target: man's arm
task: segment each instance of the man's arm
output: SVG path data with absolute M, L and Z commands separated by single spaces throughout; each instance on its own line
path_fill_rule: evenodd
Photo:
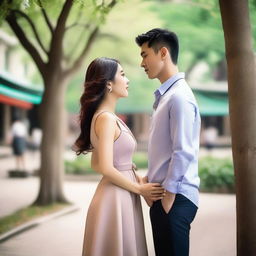
M 167 175 L 162 185 L 167 191 L 165 198 L 162 201 L 162 205 L 166 212 L 169 212 L 175 199 L 175 195 L 177 194 L 180 183 L 187 170 L 190 163 L 194 158 L 195 150 L 193 146 L 193 140 L 194 142 L 193 134 L 194 124 L 196 112 L 195 110 L 195 106 L 181 95 L 174 95 L 174 98 L 172 99 L 169 111 L 170 119 L 170 142 L 172 146 L 171 159 L 169 164 L 168 171 Z

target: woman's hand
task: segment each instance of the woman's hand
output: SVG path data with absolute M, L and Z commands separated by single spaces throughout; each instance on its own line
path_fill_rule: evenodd
M 139 184 L 143 184 L 146 182 L 143 182 L 143 178 L 137 174 L 135 172 L 136 179 Z
M 150 200 L 154 201 L 162 199 L 165 195 L 165 189 L 158 183 L 146 183 L 144 184 L 140 184 L 140 189 L 139 187 L 140 195 L 141 195 L 146 198 Z

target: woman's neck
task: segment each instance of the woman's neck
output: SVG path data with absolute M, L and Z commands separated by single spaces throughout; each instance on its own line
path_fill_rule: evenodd
M 117 100 L 112 97 L 107 97 L 100 105 L 98 108 L 98 112 L 99 110 L 102 111 L 108 111 L 114 113 L 115 113 L 116 106 Z

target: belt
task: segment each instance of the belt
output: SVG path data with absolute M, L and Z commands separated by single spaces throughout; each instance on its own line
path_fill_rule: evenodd
M 136 164 L 134 163 L 128 163 L 130 164 L 115 165 L 113 166 L 120 171 L 130 171 L 128 170 L 136 171 L 137 169 Z

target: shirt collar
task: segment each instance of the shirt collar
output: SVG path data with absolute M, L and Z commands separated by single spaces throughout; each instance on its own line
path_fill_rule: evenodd
M 167 90 L 178 80 L 182 78 L 185 78 L 185 74 L 184 72 L 180 72 L 176 74 L 171 77 L 167 80 L 154 92 L 155 94 L 156 95 L 160 93 L 161 96 L 164 95 Z

